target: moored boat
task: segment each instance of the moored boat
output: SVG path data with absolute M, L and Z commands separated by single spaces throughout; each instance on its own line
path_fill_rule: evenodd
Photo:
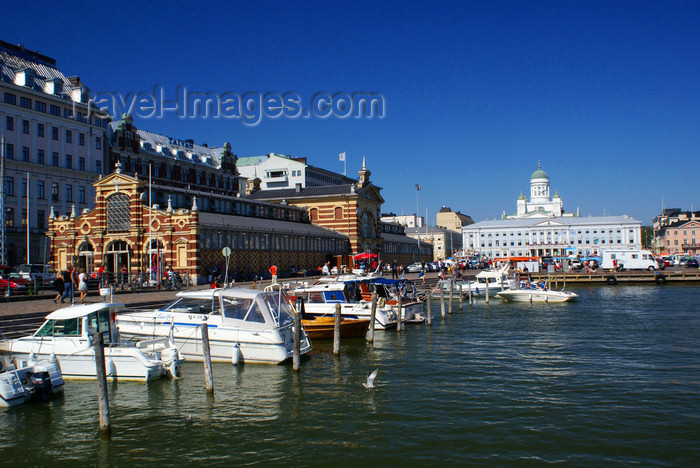
M 519 289 L 511 289 L 498 292 L 496 295 L 507 302 L 534 302 L 557 303 L 574 301 L 580 296 L 570 291 L 559 290 L 559 291 L 549 289 L 546 284 L 538 286 L 534 285 L 530 286 L 529 285 Z
M 114 319 L 117 311 L 124 309 L 124 304 L 106 303 L 74 305 L 60 309 L 48 315 L 43 325 L 32 335 L 0 342 L 0 354 L 14 356 L 20 360 L 47 360 L 55 356 L 59 361 L 63 377 L 67 379 L 91 379 L 96 377 L 95 357 L 92 337 L 97 333 L 103 334 L 106 371 L 108 379 L 149 381 L 167 375 L 178 375 L 180 358 L 176 348 L 171 346 L 167 339 L 156 340 L 140 343 L 126 343 L 121 341 Z
M 332 339 L 334 335 L 335 325 L 335 317 L 328 316 L 324 317 L 310 317 L 302 320 L 302 325 L 306 331 L 310 339 Z M 370 323 L 370 319 L 351 319 L 341 318 L 340 327 L 340 337 L 345 338 L 362 337 L 366 336 Z
M 47 361 L 36 362 L 38 361 L 22 362 L 8 356 L 0 356 L 0 407 L 18 406 L 32 398 L 48 399 L 49 396 L 63 392 L 64 383 L 57 359 L 54 357 Z
M 179 292 L 177 299 L 163 309 L 140 311 L 130 311 L 118 315 L 116 321 L 122 335 L 132 339 L 167 337 L 173 340 L 180 352 L 187 360 L 203 361 L 201 326 L 203 322 L 207 323 L 211 360 L 215 362 L 280 363 L 292 357 L 294 336 L 293 311 L 284 293 L 239 288 Z M 311 343 L 302 327 L 301 334 L 301 355 L 311 351 Z

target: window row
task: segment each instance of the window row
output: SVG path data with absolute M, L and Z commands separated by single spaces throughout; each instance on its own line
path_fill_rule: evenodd
M 61 117 L 62 114 L 64 118 L 81 122 L 88 123 L 87 113 L 81 112 L 74 113 L 73 108 L 65 107 L 62 112 L 62 107 L 57 105 L 51 104 L 47 106 L 46 102 L 39 100 L 34 100 L 34 106 L 32 106 L 32 99 L 21 95 L 19 101 L 19 106 L 28 109 L 34 108 L 35 111 L 47 113 L 47 108 L 49 114 L 54 116 Z M 17 97 L 14 93 L 4 92 L 4 103 L 6 104 L 17 105 Z M 94 116 L 92 124 L 103 128 L 107 127 L 107 121 Z
M 74 168 L 74 160 L 73 155 L 69 154 L 64 155 L 62 163 L 58 152 L 51 152 L 50 160 L 47 161 L 46 153 L 44 149 L 38 149 L 36 153 L 36 157 L 32 160 L 29 147 L 23 146 L 20 160 L 26 162 L 34 162 L 38 164 L 47 164 L 56 167 L 64 167 L 68 169 L 77 169 L 81 171 L 86 171 L 86 157 L 78 157 L 76 166 Z M 7 143 L 5 149 L 5 153 L 4 157 L 11 160 L 15 159 L 14 145 Z M 94 169 L 97 174 L 102 172 L 101 161 L 96 160 Z
M 42 180 L 32 181 L 30 177 L 30 183 L 35 183 L 36 191 L 31 194 L 38 199 L 46 199 L 46 182 Z M 15 180 L 14 176 L 5 177 L 5 196 L 15 196 Z M 56 202 L 61 201 L 60 188 L 60 183 L 56 182 L 51 182 L 51 201 Z M 73 202 L 73 184 L 64 184 L 64 196 L 63 200 L 67 202 Z M 78 194 L 77 203 L 86 204 L 86 186 L 78 186 Z M 21 178 L 22 190 L 18 195 L 26 198 L 28 191 L 26 178 Z
M 15 118 L 11 116 L 6 116 L 6 131 L 14 131 L 15 125 Z M 23 134 L 30 134 L 30 121 L 25 119 L 21 119 L 21 130 Z M 45 137 L 46 124 L 41 123 L 37 123 L 36 130 L 37 136 L 41 138 Z M 81 132 L 76 132 L 78 136 L 78 146 L 86 146 L 86 134 Z M 51 126 L 51 136 L 52 140 L 57 141 L 59 140 L 59 127 Z M 65 139 L 66 143 L 73 143 L 73 130 L 65 129 Z M 95 137 L 95 149 L 102 149 L 102 137 Z
M 27 224 L 27 210 L 23 209 L 19 220 L 15 220 L 15 210 L 12 206 L 5 209 L 5 226 L 11 228 L 21 226 L 26 228 Z M 45 210 L 37 210 L 36 212 L 31 214 L 35 217 L 35 223 L 30 222 L 30 228 L 46 229 L 47 223 L 47 215 Z
M 237 250 L 307 251 L 333 253 L 346 252 L 347 240 L 341 239 L 306 237 L 299 237 L 277 234 L 238 232 L 232 231 L 230 232 L 201 232 L 200 237 L 200 249 L 219 249 L 226 247 Z

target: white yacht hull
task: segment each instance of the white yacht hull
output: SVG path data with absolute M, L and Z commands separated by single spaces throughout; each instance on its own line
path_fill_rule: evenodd
M 52 337 L 25 337 L 0 344 L 0 353 L 12 355 L 21 360 L 28 360 L 33 356 L 37 359 L 49 359 L 53 354 L 58 359 L 64 379 L 96 379 L 96 370 L 94 348 L 88 344 L 87 340 L 77 338 L 73 340 L 54 343 Z M 105 346 L 104 350 L 107 379 L 148 381 L 167 375 L 167 370 L 159 359 L 150 359 L 139 350 L 133 347 L 115 347 Z
M 557 303 L 573 301 L 577 299 L 578 295 L 569 291 L 527 290 L 510 290 L 506 291 L 498 292 L 497 296 L 507 302 L 534 302 Z
M 293 326 L 270 329 L 243 328 L 228 326 L 217 317 L 212 317 L 207 320 L 211 362 L 233 362 L 234 352 L 238 352 L 240 361 L 248 363 L 280 363 L 293 356 Z M 192 320 L 185 314 L 177 314 L 171 321 L 171 314 L 163 313 L 154 317 L 153 313 L 134 312 L 117 315 L 117 319 L 120 335 L 126 339 L 140 340 L 158 337 L 171 337 L 184 359 L 195 361 L 202 361 L 203 357 L 200 321 Z M 311 348 L 309 340 L 304 333 L 301 346 L 301 355 L 309 352 Z M 240 345 L 238 349 L 234 351 L 234 344 Z

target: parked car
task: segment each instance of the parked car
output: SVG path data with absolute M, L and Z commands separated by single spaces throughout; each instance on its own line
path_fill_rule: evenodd
M 406 267 L 406 271 L 410 273 L 415 273 L 420 272 L 423 268 L 423 267 L 422 263 L 418 262 L 416 262 Z
M 8 266 L 0 266 L 0 293 L 4 295 L 7 294 L 8 286 L 12 294 L 27 294 L 30 282 L 22 277 L 16 270 Z
M 21 276 L 23 278 L 31 282 L 37 281 L 40 284 L 48 286 L 52 284 L 56 277 L 56 272 L 51 266 L 43 264 L 24 264 L 17 267 L 17 271 Z
M 691 258 L 687 260 L 686 265 L 685 263 L 686 268 L 700 268 L 700 264 L 697 259 L 693 258 Z
M 583 269 L 584 265 L 582 261 L 579 259 L 573 259 L 570 263 L 571 270 L 572 269 L 578 271 L 582 269 Z

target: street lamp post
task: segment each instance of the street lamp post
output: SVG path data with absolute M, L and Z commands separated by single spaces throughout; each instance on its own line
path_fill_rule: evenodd
M 417 241 L 417 249 L 418 247 L 417 254 L 418 261 L 420 264 L 420 230 L 418 224 L 419 213 L 418 204 L 418 194 L 421 188 L 419 184 L 415 184 L 416 192 L 416 203 L 417 207 L 416 212 L 416 219 Z

